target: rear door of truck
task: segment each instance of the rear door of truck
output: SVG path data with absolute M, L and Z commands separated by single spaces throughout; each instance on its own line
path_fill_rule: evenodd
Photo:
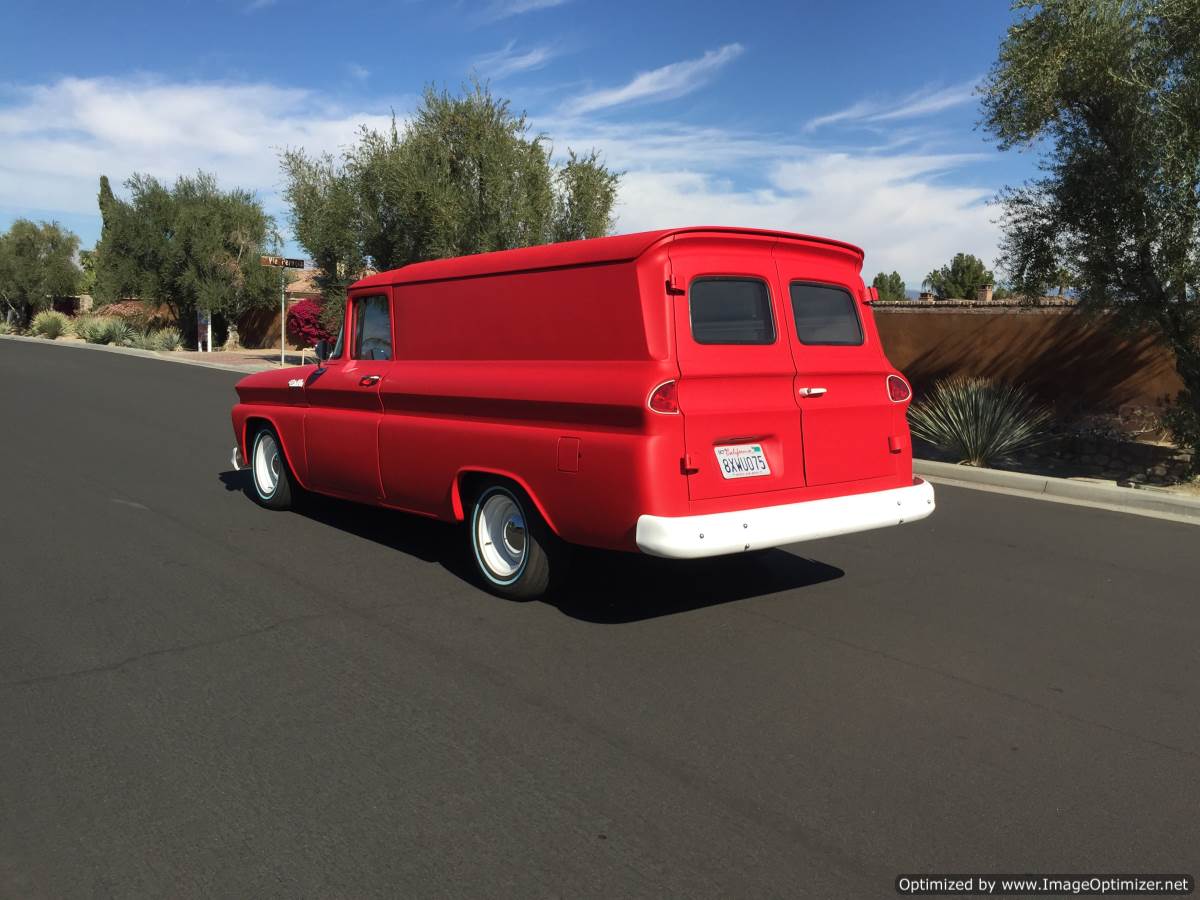
M 862 284 L 856 268 L 803 247 L 781 242 L 775 248 L 779 290 L 784 296 L 787 334 L 796 369 L 794 400 L 801 410 L 806 481 L 809 486 L 840 484 L 894 475 L 907 428 L 903 426 L 903 410 L 889 398 L 887 379 L 893 371 L 883 352 L 868 308 L 862 303 Z
M 684 421 L 686 455 L 681 464 L 688 475 L 689 498 L 696 501 L 804 487 L 804 452 L 794 390 L 796 374 L 784 304 L 777 287 L 777 268 L 771 253 L 772 241 L 759 238 L 735 238 L 724 236 L 692 237 L 671 245 L 671 284 L 679 367 L 678 398 Z

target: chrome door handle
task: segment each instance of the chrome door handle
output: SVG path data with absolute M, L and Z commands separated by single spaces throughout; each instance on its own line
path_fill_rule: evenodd
M 366 387 L 375 386 L 381 379 L 381 375 L 369 375 L 367 376 L 363 376 L 359 381 L 359 386 Z
M 816 397 L 824 395 L 827 391 L 827 389 L 823 387 L 804 387 L 799 389 L 800 395 L 804 397 Z

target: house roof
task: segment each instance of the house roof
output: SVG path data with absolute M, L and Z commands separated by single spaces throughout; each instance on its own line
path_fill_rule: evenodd
M 401 268 L 378 273 L 354 283 L 351 288 L 420 282 L 507 272 L 526 271 L 567 266 L 627 261 L 635 259 L 658 243 L 682 234 L 702 233 L 745 234 L 837 246 L 855 253 L 861 262 L 863 251 L 852 244 L 832 239 L 775 230 L 713 226 L 696 226 L 558 243 L 415 263 Z

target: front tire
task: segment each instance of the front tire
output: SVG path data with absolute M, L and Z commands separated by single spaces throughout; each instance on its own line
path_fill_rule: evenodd
M 469 526 L 472 555 L 484 586 L 493 593 L 510 599 L 527 600 L 543 596 L 565 571 L 566 561 L 565 549 L 546 524 L 532 503 L 523 493 L 504 484 L 495 483 L 483 488 L 474 501 Z
M 286 510 L 292 506 L 293 480 L 277 433 L 269 426 L 263 426 L 255 433 L 250 454 L 249 466 L 254 496 L 259 505 L 272 510 Z

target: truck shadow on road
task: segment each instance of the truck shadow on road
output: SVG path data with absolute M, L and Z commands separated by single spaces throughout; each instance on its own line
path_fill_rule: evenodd
M 846 574 L 839 568 L 777 549 L 735 556 L 686 561 L 660 559 L 639 554 L 576 548 L 571 555 L 570 578 L 542 601 L 574 619 L 599 624 L 625 624 L 816 585 L 837 579 Z M 435 563 L 470 585 L 479 586 L 462 527 L 405 513 L 307 493 L 297 500 L 293 513 L 422 560 Z M 227 491 L 240 491 L 252 500 L 250 484 L 245 472 L 225 471 L 218 476 Z

